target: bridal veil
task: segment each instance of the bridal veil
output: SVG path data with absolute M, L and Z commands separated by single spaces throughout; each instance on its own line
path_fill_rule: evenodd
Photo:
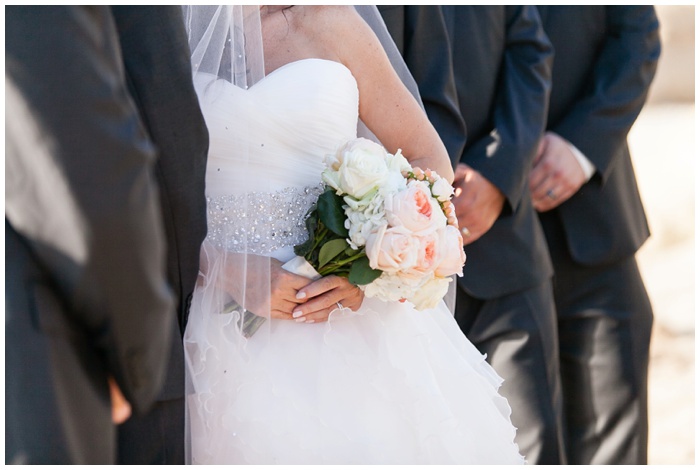
M 186 462 L 191 462 L 191 439 L 209 440 L 208 429 L 190 429 L 213 418 L 191 420 L 189 415 L 194 412 L 206 417 L 212 413 L 207 397 L 214 397 L 223 385 L 194 379 L 208 363 L 216 363 L 224 353 L 232 374 L 250 360 L 251 338 L 255 334 L 255 349 L 264 348 L 270 341 L 269 305 L 266 299 L 270 291 L 270 258 L 265 255 L 274 249 L 276 240 L 255 230 L 255 224 L 249 222 L 266 207 L 272 207 L 276 202 L 265 176 L 253 170 L 248 144 L 237 137 L 246 132 L 226 133 L 224 128 L 215 133 L 210 129 L 211 138 L 225 140 L 217 145 L 232 149 L 239 155 L 237 168 L 223 167 L 217 171 L 235 173 L 221 177 L 254 179 L 256 191 L 223 200 L 207 189 L 209 233 L 201 248 L 200 269 L 197 290 L 192 303 L 192 311 L 207 312 L 196 320 L 204 323 L 185 336 L 184 343 L 186 354 L 186 394 L 188 416 L 186 426 Z M 244 89 L 252 87 L 266 76 L 259 5 L 182 6 L 190 49 L 194 83 L 202 107 L 217 106 L 217 99 L 224 87 L 232 85 Z M 417 87 L 387 30 L 375 6 L 357 6 L 357 10 L 377 34 L 398 74 L 420 103 Z M 250 100 L 227 112 L 243 115 L 252 111 L 244 106 L 255 106 Z M 377 140 L 362 123 L 358 123 L 358 135 Z M 212 344 L 228 344 L 225 352 L 218 349 Z M 230 220 L 231 207 L 235 208 L 236 220 Z

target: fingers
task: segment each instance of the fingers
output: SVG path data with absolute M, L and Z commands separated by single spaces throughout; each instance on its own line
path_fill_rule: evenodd
M 347 279 L 337 276 L 330 275 L 332 276 L 327 276 L 312 282 L 299 289 L 295 296 L 297 302 L 312 298 L 322 294 L 330 290 L 346 285 L 350 285 Z
M 575 194 L 586 181 L 585 174 L 568 145 L 563 139 L 555 134 L 548 133 L 544 139 L 546 143 L 542 157 L 537 161 L 530 174 L 530 187 L 533 205 L 537 211 L 544 212 L 556 208 Z
M 465 246 L 472 243 L 489 231 L 502 212 L 505 201 L 505 196 L 498 188 L 476 171 L 471 171 L 470 178 L 461 182 L 459 186 L 460 191 L 453 199 L 453 203 Z
M 129 418 L 131 414 L 131 407 L 129 403 L 122 394 L 115 380 L 110 376 L 108 379 L 112 412 L 112 421 L 116 424 L 121 424 Z
M 457 167 L 455 168 L 454 175 L 454 182 L 452 183 L 456 184 L 459 180 L 461 180 L 465 179 L 468 173 L 469 169 L 469 168 L 466 164 L 462 163 L 458 163 Z
M 359 309 L 364 298 L 364 293 L 356 286 L 349 283 L 346 278 L 335 276 L 327 276 L 316 281 L 301 289 L 299 293 L 306 301 L 298 305 L 292 312 L 292 316 L 297 322 L 312 323 L 327 320 L 329 315 L 335 310 L 339 308 L 339 303 L 343 307 L 355 311 Z

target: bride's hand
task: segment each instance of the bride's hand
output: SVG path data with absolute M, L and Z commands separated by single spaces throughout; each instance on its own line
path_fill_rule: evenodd
M 301 302 L 296 296 L 298 291 L 309 284 L 309 279 L 292 273 L 282 268 L 282 263 L 276 259 L 263 256 L 228 253 L 225 259 L 225 272 L 221 274 L 214 273 L 215 278 L 233 299 L 245 299 L 246 309 L 255 314 L 266 318 L 268 311 L 271 318 L 291 320 L 292 316 L 292 310 Z M 221 255 L 210 245 L 203 245 L 203 254 L 200 261 L 200 269 L 203 273 L 201 277 L 206 277 L 210 258 L 214 258 Z M 211 251 L 208 257 L 206 251 Z M 246 269 L 240 267 L 245 265 Z
M 292 273 L 282 268 L 282 263 L 272 258 L 270 268 L 270 314 L 271 318 L 282 319 L 288 320 L 292 319 L 292 311 L 299 305 L 298 292 L 303 288 L 309 284 L 309 279 Z
M 339 304 L 354 311 L 359 309 L 365 296 L 362 290 L 349 282 L 347 278 L 331 275 L 312 282 L 297 292 L 296 299 L 304 303 L 297 306 L 292 313 L 293 318 L 298 322 L 312 323 L 326 321 L 332 311 L 339 308 Z

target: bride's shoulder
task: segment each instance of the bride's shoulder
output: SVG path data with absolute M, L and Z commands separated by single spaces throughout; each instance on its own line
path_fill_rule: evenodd
M 330 47 L 340 58 L 353 55 L 376 41 L 376 36 L 369 26 L 352 5 L 323 5 L 321 6 L 305 6 L 307 14 L 303 15 L 307 23 L 314 31 L 314 39 Z
M 320 35 L 325 40 L 334 40 L 341 41 L 358 34 L 357 28 L 365 25 L 365 22 L 352 5 L 303 5 L 303 12 L 300 16 L 305 27 Z

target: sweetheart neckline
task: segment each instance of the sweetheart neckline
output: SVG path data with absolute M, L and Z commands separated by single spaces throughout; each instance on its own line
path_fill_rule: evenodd
M 277 68 L 266 75 L 261 79 L 257 82 L 250 86 L 246 89 L 241 88 L 241 90 L 247 91 L 250 90 L 264 82 L 268 78 L 273 76 L 284 69 L 290 68 L 290 66 L 294 66 L 311 61 L 318 61 L 324 63 L 328 63 L 335 64 L 339 66 L 346 71 L 352 78 L 357 88 L 357 82 L 354 76 L 348 67 L 344 64 L 340 62 L 328 59 L 311 57 L 296 60 L 289 62 Z
M 210 84 L 215 82 L 226 83 L 234 89 L 237 89 L 244 92 L 251 91 L 265 82 L 268 78 L 273 77 L 283 70 L 305 63 L 313 61 L 324 63 L 336 64 L 346 71 L 352 79 L 356 89 L 359 91 L 359 87 L 357 81 L 349 68 L 344 64 L 334 60 L 311 57 L 295 60 L 282 65 L 265 76 L 256 83 L 245 88 L 233 85 L 230 81 L 227 80 L 210 73 L 204 72 L 195 72 L 194 77 L 199 76 L 206 81 L 204 82 Z M 208 79 L 202 78 L 204 77 L 211 77 Z

